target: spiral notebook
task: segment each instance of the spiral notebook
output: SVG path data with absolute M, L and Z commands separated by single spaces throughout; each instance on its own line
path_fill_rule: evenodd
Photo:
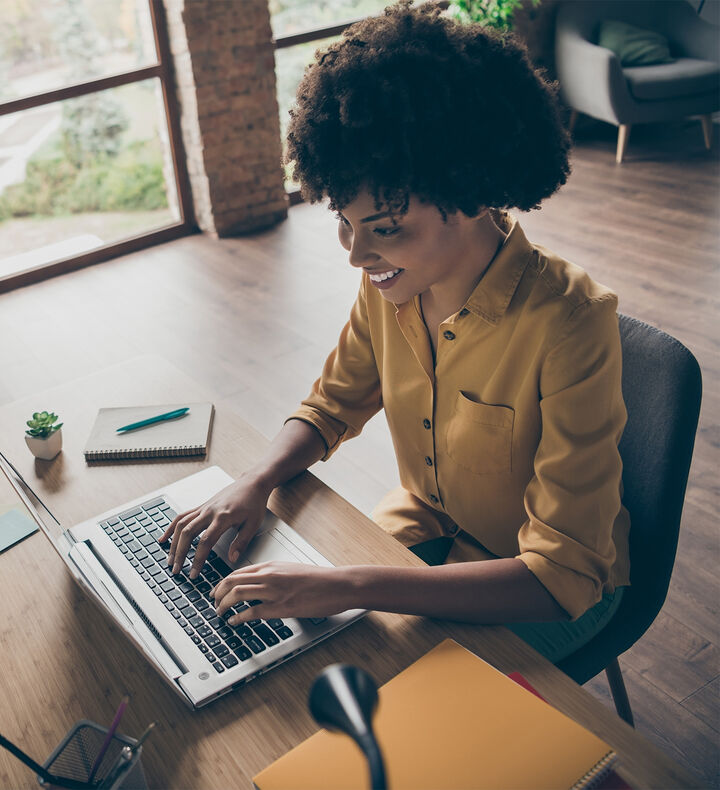
M 616 755 L 608 744 L 449 638 L 437 646 L 379 689 L 379 703 L 373 726 L 385 761 L 388 787 L 394 790 L 528 790 L 540 788 L 547 790 L 591 788 L 607 774 Z M 258 790 L 368 790 L 368 768 L 357 746 L 347 736 L 321 730 L 253 778 Z
M 100 408 L 84 450 L 85 461 L 95 461 L 205 455 L 208 447 L 215 406 L 209 402 L 197 403 L 167 404 L 131 407 Z M 188 406 L 190 410 L 182 417 L 160 422 L 124 433 L 116 433 L 120 427 Z

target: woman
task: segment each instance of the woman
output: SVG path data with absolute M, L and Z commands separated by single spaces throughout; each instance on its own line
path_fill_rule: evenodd
M 238 557 L 259 528 L 271 490 L 332 453 L 384 407 L 398 460 L 402 486 L 383 498 L 373 519 L 429 563 L 417 568 L 373 566 L 324 568 L 271 562 L 234 571 L 214 591 L 218 613 L 245 599 L 259 602 L 228 620 L 235 625 L 255 618 L 328 615 L 354 607 L 408 613 L 486 624 L 506 623 L 554 662 L 589 640 L 612 617 L 628 579 L 628 516 L 620 501 L 621 464 L 617 446 L 626 419 L 620 386 L 621 361 L 615 295 L 568 262 L 528 241 L 506 209 L 530 210 L 558 189 L 569 173 L 567 140 L 553 91 L 532 68 L 522 47 L 476 26 L 462 26 L 432 10 L 403 2 L 348 29 L 340 42 L 319 53 L 300 84 L 288 134 L 289 157 L 307 200 L 327 199 L 338 217 L 340 241 L 352 265 L 363 270 L 359 293 L 348 322 L 313 389 L 254 468 L 202 506 L 178 516 L 168 530 L 170 564 L 179 569 L 192 540 L 201 534 L 191 578 L 221 534 L 237 527 L 230 558 Z

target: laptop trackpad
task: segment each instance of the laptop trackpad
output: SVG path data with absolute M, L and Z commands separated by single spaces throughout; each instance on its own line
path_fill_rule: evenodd
M 228 550 L 231 543 L 237 533 L 233 530 L 228 530 L 223 534 L 214 547 L 215 551 L 234 569 L 252 564 L 269 561 L 301 562 L 307 564 L 316 564 L 299 550 L 295 550 L 291 543 L 271 528 L 261 532 L 250 542 L 247 552 L 235 563 L 230 562 L 228 556 Z
M 276 533 L 272 530 L 258 534 L 251 542 L 245 555 L 242 559 L 246 561 L 242 564 L 255 564 L 268 561 L 299 562 L 308 562 L 307 558 L 299 553 L 294 553 L 289 546 L 276 537 Z

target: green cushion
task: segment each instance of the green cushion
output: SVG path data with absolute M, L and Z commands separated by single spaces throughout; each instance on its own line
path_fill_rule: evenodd
M 659 33 L 639 28 L 623 22 L 614 20 L 605 20 L 600 25 L 598 41 L 599 46 L 610 49 L 617 55 L 623 66 L 639 66 L 673 62 L 675 58 L 671 56 L 667 39 Z

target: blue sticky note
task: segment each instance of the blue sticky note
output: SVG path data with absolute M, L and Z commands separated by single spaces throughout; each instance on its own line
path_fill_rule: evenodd
M 0 551 L 4 550 L 18 542 L 27 536 L 37 531 L 38 527 L 31 519 L 22 512 L 16 509 L 14 509 L 0 515 Z

